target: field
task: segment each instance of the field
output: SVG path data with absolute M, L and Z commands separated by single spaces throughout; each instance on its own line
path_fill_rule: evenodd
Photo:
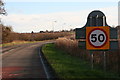
M 57 39 L 58 37 L 62 37 L 71 35 L 71 33 L 67 32 L 57 32 L 55 33 L 32 33 L 34 34 L 30 33 L 11 33 L 6 37 L 3 36 L 2 39 L 2 43 L 7 43 L 15 41 L 41 41 L 46 40 Z M 4 34 L 3 33 L 3 35 L 4 35 Z
M 0 34 L 1 32 L 0 37 L 0 44 L 5 43 L 7 43 L 15 41 L 38 41 L 47 40 L 56 39 L 60 37 L 69 36 L 72 34 L 70 31 L 66 31 L 58 32 L 60 31 L 55 32 L 51 31 L 47 31 L 33 32 L 33 31 L 30 33 L 18 33 L 13 31 L 12 28 L 13 27 L 7 26 L 2 25 L 4 24 L 0 24 Z

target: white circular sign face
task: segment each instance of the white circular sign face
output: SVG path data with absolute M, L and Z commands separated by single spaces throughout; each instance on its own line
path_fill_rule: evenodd
M 99 48 L 105 45 L 107 41 L 107 35 L 105 31 L 101 29 L 97 28 L 97 29 L 92 30 L 89 35 L 89 40 L 88 40 L 90 44 L 94 47 Z

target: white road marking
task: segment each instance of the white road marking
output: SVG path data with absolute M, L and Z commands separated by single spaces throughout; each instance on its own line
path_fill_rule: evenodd
M 40 50 L 39 48 L 39 53 L 40 59 L 42 63 L 44 69 L 47 79 L 48 80 L 50 79 L 50 77 L 48 73 L 44 63 L 43 60 L 42 56 L 41 55 Z

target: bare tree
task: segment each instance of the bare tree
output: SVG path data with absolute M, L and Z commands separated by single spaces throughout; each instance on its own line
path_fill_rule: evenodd
M 1 15 L 6 15 L 6 12 L 4 6 L 5 3 L 1 0 L 0 1 L 0 15 L 3 14 Z
M 6 37 L 8 37 L 8 34 L 9 36 L 12 29 L 11 27 L 6 27 L 2 24 L 1 19 L 0 17 L 0 44 L 5 41 L 6 40 L 7 40 Z M 7 15 L 6 11 L 4 7 L 4 3 L 5 4 L 2 0 L 0 0 L 0 15 Z M 4 41 L 3 41 L 3 40 L 4 40 Z
M 0 15 L 7 15 L 6 11 L 4 7 L 4 3 L 5 4 L 2 0 L 0 0 Z M 2 24 L 1 19 L 0 17 L 0 24 Z

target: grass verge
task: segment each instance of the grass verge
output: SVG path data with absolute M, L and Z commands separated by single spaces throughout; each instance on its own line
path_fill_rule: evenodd
M 72 56 L 68 55 L 66 52 L 62 51 L 54 46 L 56 45 L 54 44 L 47 44 L 43 46 L 42 49 L 43 52 L 49 63 L 50 63 L 52 67 L 55 71 L 58 76 L 59 77 L 63 79 L 74 79 L 78 78 L 79 79 L 92 78 L 92 79 L 94 78 L 97 79 L 95 78 L 99 79 L 114 78 L 119 79 L 118 75 L 111 73 L 104 72 L 100 70 L 91 70 L 90 64 L 87 62 L 79 59 L 79 58 Z

